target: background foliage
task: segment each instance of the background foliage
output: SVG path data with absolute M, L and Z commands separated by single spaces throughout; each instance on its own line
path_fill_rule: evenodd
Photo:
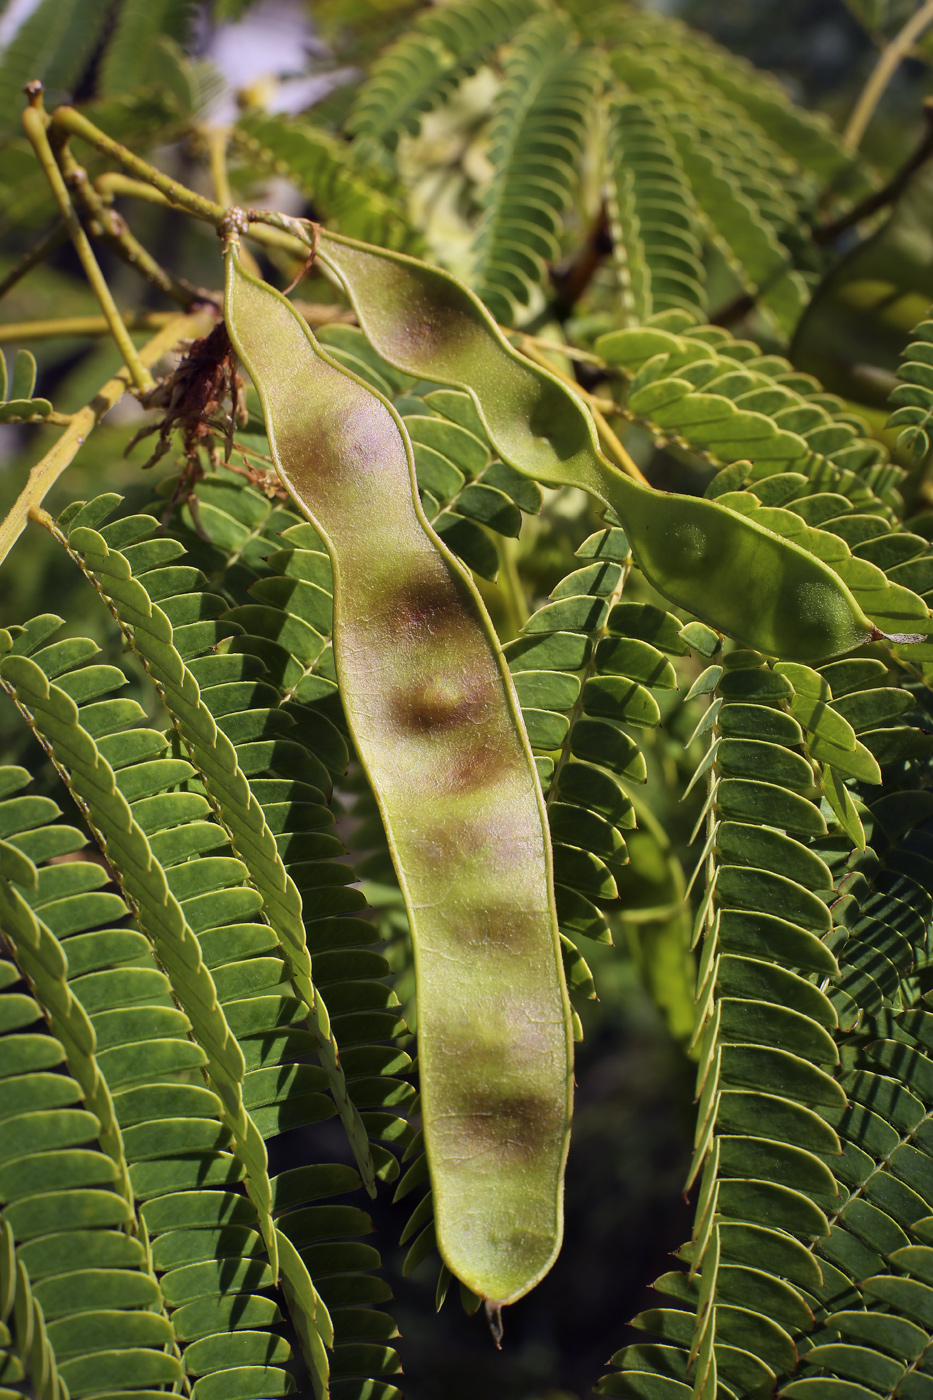
M 737 648 L 658 599 L 633 567 L 624 534 L 575 491 L 542 491 L 495 459 L 468 397 L 400 374 L 375 356 L 325 279 L 312 273 L 295 293 L 331 353 L 393 400 L 411 433 L 425 512 L 474 572 L 505 644 L 548 799 L 561 923 L 580 1043 L 564 1250 L 552 1274 L 508 1316 L 503 1353 L 454 1286 L 443 1310 L 417 1107 L 417 1013 L 403 907 L 374 803 L 347 741 L 330 645 L 331 572 L 319 538 L 262 475 L 267 445 L 254 399 L 229 467 L 215 457 L 189 497 L 177 437 L 149 476 L 150 437 L 123 451 L 147 418 L 129 397 L 95 430 L 45 503 L 56 523 L 31 524 L 4 567 L 0 670 L 4 712 L 0 804 L 0 1366 L 0 1397 L 321 1394 L 329 1364 L 334 1400 L 476 1396 L 550 1400 L 601 1393 L 659 1400 L 698 1395 L 925 1400 L 933 1386 L 933 1083 L 929 1071 L 933 846 L 930 643 L 873 646 L 815 671 Z M 466 0 L 424 10 L 381 0 L 321 0 L 313 36 L 298 6 L 258 7 L 240 0 L 41 0 L 0 56 L 0 218 L 8 375 L 0 385 L 3 506 L 12 504 L 63 416 L 78 411 L 121 365 L 19 122 L 24 81 L 42 78 L 48 109 L 72 98 L 97 126 L 218 201 L 284 206 L 350 235 L 436 260 L 470 282 L 521 348 L 569 376 L 596 411 L 609 455 L 620 439 L 653 485 L 721 498 L 829 561 L 886 631 L 926 630 L 933 593 L 933 503 L 928 485 L 933 356 L 928 7 L 900 1 L 682 6 L 683 20 L 637 7 Z M 93 194 L 71 187 L 137 345 L 218 289 L 214 232 L 120 185 L 110 161 L 74 142 Z M 254 245 L 263 274 L 283 286 L 301 269 L 293 250 Z M 879 54 L 897 78 L 856 129 Z M 289 57 L 241 66 L 282 22 Z

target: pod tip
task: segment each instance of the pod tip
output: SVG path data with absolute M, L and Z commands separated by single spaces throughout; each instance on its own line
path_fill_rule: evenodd
M 502 1350 L 503 1326 L 501 1311 L 501 1304 L 492 1300 L 486 1299 L 485 1304 L 485 1310 L 490 1329 L 497 1349 Z

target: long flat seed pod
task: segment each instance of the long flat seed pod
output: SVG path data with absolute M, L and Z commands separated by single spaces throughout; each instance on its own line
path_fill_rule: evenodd
M 515 352 L 478 298 L 453 276 L 405 255 L 396 254 L 321 230 L 318 257 L 342 283 L 370 343 L 389 363 L 413 375 L 459 387 L 472 395 L 494 448 L 509 465 L 547 484 L 579 486 L 612 507 L 621 519 L 641 570 L 662 594 L 722 632 L 769 655 L 816 661 L 846 652 L 878 634 L 843 581 L 825 563 L 761 525 L 711 500 L 653 490 L 626 477 L 599 452 L 592 421 L 578 399 L 554 376 Z
M 515 1301 L 535 1285 L 555 1259 L 562 1234 L 562 1180 L 568 1142 L 572 1086 L 571 1026 L 552 891 L 550 846 L 541 792 L 505 663 L 475 586 L 426 523 L 417 495 L 411 450 L 399 417 L 383 398 L 328 357 L 285 297 L 243 270 L 235 237 L 228 239 L 225 313 L 230 337 L 260 394 L 273 456 L 284 484 L 324 538 L 334 571 L 334 653 L 348 724 L 379 804 L 411 921 L 417 982 L 422 1105 L 440 1251 L 452 1272 L 493 1306 Z

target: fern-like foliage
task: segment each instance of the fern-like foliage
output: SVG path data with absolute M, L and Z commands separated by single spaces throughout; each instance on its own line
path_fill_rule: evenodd
M 710 697 L 696 730 L 709 736 L 698 774 L 706 777 L 705 843 L 697 866 L 706 883 L 695 926 L 703 951 L 697 987 L 698 1119 L 691 1179 L 699 1187 L 693 1236 L 680 1252 L 685 1268 L 657 1280 L 663 1303 L 640 1314 L 632 1324 L 649 1338 L 622 1348 L 598 1390 L 616 1396 L 735 1393 L 829 1396 L 858 1383 L 910 1388 L 929 1345 L 929 1320 L 911 1268 L 929 1210 L 931 1174 L 921 1135 L 928 1108 L 919 1076 L 931 913 L 926 862 L 930 808 L 922 784 L 930 756 L 927 643 L 920 644 L 911 671 L 904 670 L 899 646 L 810 669 L 738 649 L 718 658 L 694 683 L 689 698 Z M 757 412 L 805 437 L 811 423 L 824 450 L 763 465 L 738 462 L 718 472 L 708 494 L 793 538 L 804 539 L 858 589 L 871 590 L 889 625 L 911 614 L 925 633 L 930 545 L 898 524 L 901 505 L 891 468 L 835 433 L 846 415 L 778 360 L 763 364 L 771 388 L 753 376 L 757 357 L 735 355 L 751 378 L 719 381 L 687 358 L 679 365 L 699 391 L 695 414 L 663 374 L 667 361 L 658 356 L 660 414 L 682 419 L 693 449 L 730 423 L 753 436 Z M 636 375 L 634 412 L 648 408 L 654 382 Z M 844 476 L 826 482 L 838 449 L 851 455 Z M 735 408 L 701 402 L 720 381 Z M 794 409 L 779 394 L 789 388 L 803 396 Z M 732 418 L 748 393 L 749 416 Z M 776 456 L 791 447 L 772 436 Z M 818 536 L 846 543 L 845 554 Z
M 649 241 L 660 264 L 687 278 L 688 302 L 681 295 L 672 305 L 703 306 L 691 287 L 697 278 L 696 253 L 688 239 L 687 266 L 677 237 L 677 260 L 671 263 L 664 256 L 674 229 L 693 233 L 690 223 L 700 218 L 705 242 L 715 244 L 732 269 L 738 286 L 755 299 L 776 333 L 785 338 L 796 325 L 809 299 L 808 279 L 820 262 L 800 233 L 800 223 L 815 219 L 819 190 L 829 185 L 851 196 L 864 190 L 864 178 L 826 122 L 795 107 L 772 81 L 695 31 L 648 11 L 619 6 L 580 12 L 578 19 L 585 36 L 606 45 L 636 151 L 646 132 L 661 129 L 662 162 L 671 184 L 670 140 L 676 151 L 673 179 L 676 196 L 674 208 L 664 208 L 658 221 L 666 235 Z M 638 288 L 642 281 L 637 225 L 624 199 L 613 231 L 623 259 L 634 258 Z M 681 170 L 689 187 L 689 222 L 684 222 Z M 625 146 L 617 131 L 609 144 L 617 163 Z M 638 200 L 634 172 L 627 178 L 627 201 Z M 627 314 L 640 309 L 637 289 Z M 650 147 L 657 151 L 660 139 L 652 134 Z M 609 189 L 617 199 L 618 176 Z
M 670 77 L 657 81 L 655 66 L 626 44 L 612 53 L 611 62 L 618 77 L 636 93 L 646 95 L 648 111 L 657 113 L 673 140 L 707 229 L 729 262 L 742 288 L 758 297 L 760 305 L 771 313 L 785 335 L 795 326 L 806 302 L 806 288 L 793 269 L 793 256 L 783 240 L 795 230 L 798 211 L 808 198 L 793 169 L 776 147 L 768 151 L 768 137 L 755 133 L 753 159 L 749 157 L 750 135 L 746 114 L 713 91 L 705 91 L 701 110 L 682 99 Z
M 161 1131 L 158 1094 L 170 1119 L 184 1111 L 183 1092 L 133 1093 L 132 1105 L 144 1144 L 126 1157 L 144 1164 L 130 1182 L 153 1238 L 172 1221 L 176 1232 L 152 1244 L 156 1269 L 184 1351 L 184 1372 L 193 1377 L 225 1371 L 219 1387 L 235 1383 L 247 1395 L 281 1394 L 293 1384 L 294 1360 L 286 1340 L 273 1331 L 282 1311 L 257 1294 L 249 1307 L 242 1288 L 266 1288 L 281 1268 L 284 1298 L 315 1386 L 325 1389 L 334 1327 L 324 1305 L 333 1301 L 338 1329 L 331 1393 L 352 1396 L 373 1384 L 367 1377 L 396 1368 L 391 1321 L 360 1307 L 387 1296 L 383 1284 L 363 1273 L 379 1256 L 338 1236 L 367 1233 L 368 1219 L 356 1208 L 310 1204 L 356 1186 L 357 1175 L 346 1167 L 311 1166 L 269 1180 L 263 1139 L 326 1118 L 335 1111 L 324 1092 L 334 1073 L 300 1061 L 322 1046 L 325 1067 L 333 1035 L 319 993 L 309 1009 L 307 974 L 296 970 L 296 937 L 307 966 L 303 929 L 288 922 L 289 889 L 315 899 L 314 919 L 305 918 L 318 976 L 330 984 L 345 1048 L 338 1084 L 350 1075 L 352 1103 L 341 1093 L 368 1159 L 367 1134 L 395 1140 L 397 1117 L 384 1109 L 411 1096 L 408 1086 L 380 1076 L 408 1064 L 404 1054 L 365 1042 L 384 1038 L 395 1018 L 378 1009 L 395 1001 L 380 984 L 358 981 L 386 971 L 382 958 L 353 948 L 374 938 L 372 926 L 337 914 L 362 903 L 346 885 L 350 870 L 327 860 L 343 848 L 325 829 L 332 820 L 316 782 L 326 770 L 299 744 L 276 737 L 294 723 L 283 711 L 279 725 L 271 720 L 259 659 L 246 653 L 203 657 L 200 682 L 233 739 L 218 728 L 175 644 L 192 660 L 241 627 L 215 620 L 228 606 L 191 590 L 198 571 L 176 564 L 178 544 L 154 537 L 158 523 L 150 516 L 129 517 L 97 530 L 118 502 L 109 496 L 65 516 L 69 546 L 108 597 L 162 693 L 198 769 L 172 753 L 164 733 L 131 728 L 138 705 L 101 698 L 125 679 L 115 668 L 84 665 L 96 649 L 90 642 L 52 643 L 59 619 L 42 619 L 12 644 L 2 678 L 33 723 L 108 849 L 108 859 L 188 1014 L 175 1019 L 183 1059 L 169 1042 L 160 1058 L 148 1042 L 173 1030 L 171 1016 L 145 1031 L 138 1017 L 129 1021 L 138 1079 L 204 1064 L 213 1092 L 205 1099 L 216 1126 L 199 1127 L 205 1111 L 199 1099 L 193 1138 Z M 127 914 L 124 901 L 108 894 L 87 915 L 94 922 Z M 95 949 L 102 973 L 126 951 L 108 935 Z M 207 1150 L 221 1193 L 201 1189 L 215 1180 L 188 1154 Z M 142 971 L 127 992 L 131 1006 L 146 989 Z M 383 1150 L 379 1174 L 397 1174 L 394 1158 Z M 149 944 L 132 933 L 127 958 Z M 198 770 L 200 791 L 178 790 Z M 127 559 L 161 602 L 153 605 Z M 193 1024 L 201 1051 L 183 1036 Z M 107 881 L 97 865 L 89 888 Z
M 618 271 L 625 319 L 637 324 L 649 320 L 653 314 L 679 308 L 694 312 L 706 310 L 699 215 L 678 151 L 671 138 L 662 110 L 647 100 L 616 99 L 610 106 L 608 152 L 609 200 L 614 260 Z
M 0 139 L 8 138 L 18 127 L 18 99 L 24 82 L 23 73 L 28 72 L 54 90 L 70 91 L 76 83 L 104 31 L 110 7 L 105 0 L 91 0 L 90 4 L 75 0 L 43 0 L 14 35 L 0 60 Z
M 390 47 L 375 64 L 366 82 L 360 87 L 346 126 L 367 151 L 394 151 L 401 133 L 416 131 L 424 114 L 436 107 L 456 84 L 472 73 L 500 44 L 511 38 L 524 21 L 541 9 L 540 0 L 455 0 L 452 4 L 420 16 L 413 30 Z
M 593 97 L 598 94 L 604 77 L 595 53 L 578 47 L 565 20 L 551 16 L 526 23 L 505 63 L 505 80 L 499 93 L 489 135 L 489 159 L 496 172 L 482 198 L 484 213 L 476 234 L 472 283 L 495 317 L 506 325 L 515 320 L 515 303 L 529 305 L 532 288 L 545 282 L 547 263 L 558 255 L 561 218 L 574 200 Z
M 918 324 L 912 333 L 915 337 L 904 350 L 897 376 L 904 382 L 892 391 L 889 402 L 895 407 L 886 426 L 898 430 L 897 446 L 916 462 L 921 462 L 928 457 L 931 449 L 930 426 L 933 407 L 933 321 L 926 319 Z
M 925 966 L 931 903 L 920 866 L 902 846 L 923 852 L 928 803 L 890 796 L 866 817 L 869 845 L 848 787 L 855 768 L 858 789 L 882 780 L 867 745 L 885 746 L 889 721 L 902 716 L 901 733 L 928 753 L 930 740 L 909 722 L 915 697 L 889 683 L 884 664 L 870 658 L 832 663 L 820 674 L 782 662 L 768 667 L 756 653 L 735 651 L 711 668 L 693 689 L 711 694 L 701 725 L 709 732 L 705 896 L 696 926 L 705 943 L 697 993 L 698 1092 L 697 1152 L 690 1177 L 700 1181 L 694 1236 L 681 1253 L 690 1268 L 656 1282 L 670 1303 L 641 1314 L 633 1324 L 659 1341 L 633 1344 L 613 1358 L 622 1373 L 606 1377 L 598 1389 L 609 1395 L 658 1394 L 653 1378 L 662 1376 L 699 1396 L 723 1384 L 748 1393 L 793 1381 L 786 1394 L 822 1393 L 820 1376 L 855 1377 L 854 1364 L 876 1365 L 835 1341 L 848 1333 L 892 1353 L 898 1349 L 897 1303 L 875 1312 L 886 1291 L 896 1301 L 903 1274 L 874 1288 L 885 1257 L 915 1241 L 910 1229 L 929 1212 L 929 1165 L 918 1157 L 906 1187 L 902 1172 L 915 1162 L 914 1132 L 928 1110 L 882 1071 L 896 1063 L 919 1064 L 908 1008 L 916 1004 L 916 972 Z M 876 1039 L 891 1024 L 896 1039 Z M 903 1363 L 898 1381 L 914 1370 Z
M 524 0 L 457 0 L 406 16 L 393 5 L 350 7 L 340 23 L 396 36 L 355 89 L 298 116 L 243 109 L 224 143 L 198 126 L 220 76 L 184 51 L 194 13 L 186 0 L 41 1 L 0 59 L 0 188 L 25 252 L 59 212 L 15 122 L 23 82 L 41 77 L 53 103 L 79 91 L 85 114 L 133 151 L 190 137 L 185 160 L 211 158 L 214 193 L 239 205 L 266 205 L 271 177 L 288 179 L 314 219 L 355 238 L 455 265 L 520 347 L 546 353 L 593 407 L 605 449 L 630 446 L 650 481 L 671 477 L 820 557 L 846 584 L 878 629 L 866 647 L 816 668 L 742 649 L 663 601 L 640 576 L 618 517 L 593 518 L 578 492 L 550 493 L 497 458 L 470 394 L 395 371 L 345 316 L 319 332 L 329 354 L 391 401 L 410 435 L 422 511 L 443 542 L 478 579 L 503 643 L 548 810 L 562 952 L 576 1037 L 611 1013 L 633 968 L 696 1072 L 692 1229 L 597 1389 L 633 1400 L 930 1400 L 933 1383 L 933 972 L 933 547 L 928 513 L 933 323 L 922 319 L 903 350 L 887 434 L 794 365 L 797 323 L 829 276 L 839 230 L 861 231 L 889 196 L 912 208 L 922 187 L 905 170 L 887 191 L 822 117 L 800 110 L 771 79 L 659 10 Z M 257 397 L 246 388 L 247 421 L 232 414 L 227 458 L 213 444 L 227 404 L 214 401 L 185 440 L 186 463 L 134 514 L 111 492 L 39 519 L 68 586 L 58 615 L 1 619 L 0 690 L 24 765 L 0 768 L 0 1396 L 221 1400 L 399 1400 L 397 1334 L 365 1199 L 391 1186 L 406 1209 L 400 1270 L 434 1267 L 440 1305 L 452 1279 L 438 1258 L 417 1083 L 418 1003 L 405 907 L 378 809 L 345 719 L 333 634 L 333 569 L 324 541 L 277 484 Z M 36 361 L 24 350 L 0 369 L 0 421 L 63 420 L 36 391 Z M 173 239 L 158 251 L 178 300 L 220 278 L 186 240 L 179 207 L 160 210 Z M 891 35 L 911 9 L 898 1 L 853 7 L 877 36 Z M 218 0 L 204 22 L 242 19 L 250 3 Z M 906 331 L 905 304 L 884 298 L 890 330 Z M 106 158 L 72 140 L 93 181 Z
M 763 134 L 806 172 L 830 184 L 865 179 L 826 118 L 793 104 L 778 83 L 768 74 L 752 66 L 696 30 L 648 10 L 621 10 L 612 12 L 592 11 L 590 23 L 595 31 L 600 27 L 635 50 L 646 74 L 653 68 L 656 82 L 671 91 L 690 92 L 691 100 L 701 107 L 718 90 L 731 104 L 744 110 Z
M 850 496 L 855 506 L 872 502 L 889 516 L 904 506 L 895 488 L 904 480 L 902 469 L 890 463 L 881 444 L 867 439 L 865 425 L 837 398 L 825 393 L 814 377 L 800 373 L 783 357 L 764 354 L 753 342 L 737 340 L 721 328 L 692 325 L 683 313 L 666 313 L 641 329 L 609 334 L 599 340 L 599 351 L 629 380 L 623 411 L 648 428 L 659 442 L 672 441 L 721 466 L 753 458 L 750 472 L 755 480 L 778 474 L 793 474 L 811 481 L 816 491 Z M 734 471 L 731 478 L 718 478 L 718 493 L 741 474 Z
M 153 45 L 166 39 L 183 42 L 192 21 L 195 9 L 190 0 L 159 0 L 154 4 L 146 0 L 124 0 L 101 67 L 101 95 L 106 98 L 120 95 L 144 84 L 149 75 Z
M 612 942 L 611 919 L 624 911 L 628 932 L 637 944 L 650 925 L 667 930 L 673 941 L 667 972 L 672 981 L 690 978 L 689 959 L 677 916 L 685 888 L 680 865 L 658 827 L 640 820 L 631 792 L 647 780 L 646 748 L 662 718 L 657 697 L 677 688 L 673 659 L 687 654 L 688 642 L 680 620 L 654 605 L 622 596 L 632 565 L 628 543 L 622 530 L 612 526 L 591 536 L 577 552 L 584 566 L 566 576 L 506 650 L 544 790 L 553 845 L 555 893 L 571 999 L 595 995 L 593 978 L 580 947 L 580 938 Z M 657 997 L 664 1008 L 676 1001 L 670 986 Z
M 286 177 L 311 201 L 316 217 L 345 235 L 403 251 L 418 252 L 419 240 L 411 229 L 402 198 L 375 163 L 364 161 L 355 148 L 307 120 L 247 111 L 240 119 L 233 131 L 234 148 L 241 158 L 240 178 L 273 174 Z

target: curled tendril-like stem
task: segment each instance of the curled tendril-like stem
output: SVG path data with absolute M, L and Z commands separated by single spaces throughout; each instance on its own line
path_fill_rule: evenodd
M 309 221 L 302 221 L 307 222 L 312 232 L 312 243 L 310 251 L 303 265 L 293 280 L 284 291 L 284 295 L 288 295 L 303 279 L 310 270 L 314 263 L 317 255 L 320 238 L 320 226 Z

